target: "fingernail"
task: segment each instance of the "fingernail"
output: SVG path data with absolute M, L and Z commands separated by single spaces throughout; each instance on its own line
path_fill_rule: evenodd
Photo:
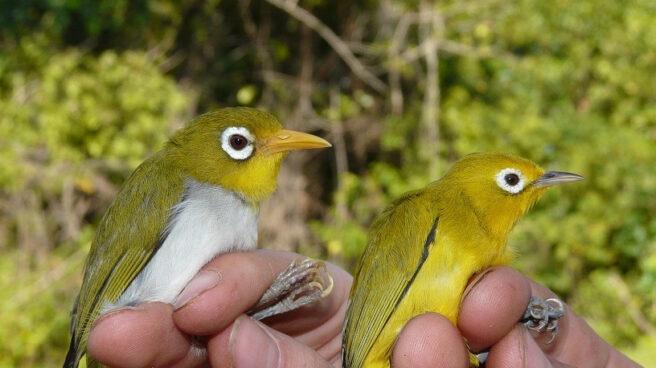
M 103 314 L 98 318 L 94 321 L 93 326 L 97 326 L 105 320 L 120 313 L 122 313 L 126 311 L 139 311 L 144 309 L 143 307 L 139 306 L 126 306 L 124 307 L 123 307 L 111 310 L 110 311 Z
M 236 321 L 231 333 L 229 345 L 232 359 L 232 367 L 237 368 L 279 367 L 279 349 L 276 341 L 264 328 L 261 324 L 246 316 L 242 316 Z
M 218 271 L 207 269 L 199 272 L 187 285 L 176 299 L 175 303 L 173 305 L 176 310 L 181 308 L 188 304 L 192 300 L 207 290 L 217 285 L 221 279 L 221 275 Z

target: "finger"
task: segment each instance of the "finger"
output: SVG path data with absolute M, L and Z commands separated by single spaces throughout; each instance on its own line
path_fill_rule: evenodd
M 474 351 L 479 351 L 493 345 L 514 328 L 523 315 L 531 295 L 544 299 L 557 297 L 551 290 L 529 279 L 520 273 L 508 267 L 494 267 L 481 276 L 473 280 L 463 300 L 458 322 L 458 326 Z M 604 366 L 608 360 L 634 364 L 627 357 L 618 352 L 597 335 L 584 320 L 575 314 L 565 303 L 565 315 L 559 319 L 559 331 L 557 337 L 550 343 L 551 336 L 550 332 L 539 333 L 531 332 L 541 349 L 560 361 L 576 366 L 587 367 Z
M 629 367 L 638 367 L 640 366 L 616 350 L 604 340 L 588 325 L 586 321 L 571 310 L 567 304 L 563 303 L 565 314 L 558 321 L 558 335 L 550 344 L 551 335 L 549 332 L 539 333 L 532 331 L 530 332 L 542 350 L 560 361 L 582 368 L 608 366 L 611 361 L 619 365 Z M 558 298 L 555 293 L 546 287 L 533 281 L 529 280 L 531 286 L 532 294 L 544 300 L 548 298 Z
M 496 343 L 516 326 L 523 315 L 531 295 L 531 285 L 526 277 L 514 269 L 507 267 L 494 267 L 473 280 L 463 300 L 458 321 L 458 327 L 463 335 L 467 340 L 472 351 L 481 351 Z
M 460 368 L 467 367 L 469 363 L 468 353 L 462 337 L 456 327 L 444 316 L 433 313 L 426 313 L 410 320 L 402 330 L 393 348 L 391 361 L 394 368 L 415 367 L 456 367 Z
M 331 367 L 330 363 L 324 359 L 312 349 L 290 337 L 246 316 L 240 316 L 231 327 L 209 340 L 208 345 L 208 356 L 213 367 L 256 368 L 264 367 L 279 368 L 286 367 L 290 368 L 301 367 Z
M 210 335 L 219 332 L 256 302 L 271 282 L 274 270 L 269 266 L 269 262 L 260 255 L 255 253 L 229 253 L 222 255 L 205 265 L 197 275 L 188 284 L 179 297 L 174 315 L 174 322 L 182 330 L 190 334 L 199 335 Z
M 204 358 L 193 345 L 188 337 L 178 330 L 173 323 L 172 316 L 173 311 L 170 305 L 162 303 L 146 303 L 133 308 L 128 308 L 109 313 L 96 322 L 90 333 L 87 346 L 88 353 L 100 362 L 111 367 L 141 367 L 168 366 L 193 367 L 203 363 Z
M 537 368 L 561 368 L 572 367 L 550 357 L 541 349 L 533 338 L 528 334 L 527 329 L 520 325 L 515 325 L 515 327 L 496 344 L 490 350 L 485 366 L 488 368 L 522 368 L 526 367 Z
M 255 304 L 281 271 L 287 268 L 290 263 L 303 256 L 289 252 L 260 250 L 255 252 L 224 254 L 207 264 L 197 276 L 207 289 L 192 287 L 196 279 L 192 280 L 187 288 L 194 288 L 192 297 L 174 313 L 175 324 L 182 330 L 190 334 L 201 335 L 213 335 L 220 332 L 239 316 Z M 350 275 L 334 265 L 327 264 L 328 271 L 333 276 L 334 282 L 333 292 L 326 298 L 281 316 L 268 319 L 266 323 L 288 334 L 309 334 L 305 336 L 299 336 L 299 339 L 322 340 L 310 333 L 314 327 L 322 326 L 322 332 L 327 324 L 332 325 L 336 331 L 340 331 L 349 288 L 352 280 Z M 313 341 L 302 341 L 309 344 Z

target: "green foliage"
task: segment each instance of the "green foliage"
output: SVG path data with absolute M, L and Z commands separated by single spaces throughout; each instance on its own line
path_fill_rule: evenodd
M 61 353 L 67 348 L 69 324 L 68 312 L 72 305 L 76 292 L 70 285 L 79 283 L 81 279 L 80 270 L 86 256 L 86 249 L 93 234 L 92 229 L 88 229 L 79 241 L 85 246 L 71 253 L 72 244 L 61 248 L 42 261 L 31 267 L 25 267 L 25 253 L 14 250 L 6 252 L 0 259 L 0 265 L 3 271 L 0 275 L 0 298 L 2 298 L 2 312 L 0 316 L 0 324 L 3 328 L 0 333 L 3 343 L 0 347 L 0 367 L 61 366 Z
M 68 341 L 68 313 L 80 282 L 82 265 L 99 215 L 97 207 L 104 208 L 115 190 L 113 181 L 121 179 L 150 153 L 160 148 L 174 126 L 182 119 L 190 99 L 172 79 L 162 74 L 144 51 L 119 52 L 108 50 L 96 56 L 79 49 L 51 50 L 43 36 L 38 34 L 33 37 L 24 37 L 16 49 L 0 51 L 4 56 L 0 65 L 0 159 L 0 266 L 3 270 L 0 279 L 0 327 L 0 367 L 59 366 Z
M 161 74 L 144 53 L 130 52 L 119 54 L 109 50 L 96 58 L 74 49 L 53 55 L 44 55 L 32 50 L 40 46 L 30 40 L 23 40 L 21 51 L 25 53 L 16 57 L 15 67 L 4 71 L 8 85 L 3 92 L 0 107 L 4 112 L 0 120 L 0 132 L 6 137 L 13 137 L 12 141 L 6 141 L 0 148 L 7 159 L 20 160 L 20 154 L 33 147 L 43 147 L 45 159 L 51 164 L 66 162 L 74 164 L 93 159 L 103 158 L 119 162 L 126 162 L 133 169 L 146 154 L 160 147 L 170 132 L 171 118 L 182 112 L 188 100 L 172 81 Z M 8 181 L 20 179 L 21 175 L 10 175 L 1 168 L 0 175 L 5 181 L 0 181 L 0 185 L 23 185 Z M 19 66 L 26 61 L 33 66 L 33 70 L 26 70 Z
M 474 151 L 502 150 L 529 158 L 546 167 L 584 174 L 587 181 L 551 190 L 514 230 L 510 243 L 519 252 L 516 267 L 556 291 L 606 339 L 645 364 L 654 360 L 656 333 L 656 176 L 653 169 L 656 158 L 656 6 L 649 0 L 619 2 L 577 1 L 444 1 L 433 7 L 444 25 L 425 31 L 417 15 L 430 1 L 299 1 L 351 47 L 359 61 L 390 86 L 385 94 L 372 91 L 317 33 L 265 1 L 230 1 L 182 2 L 159 0 L 81 2 L 32 0 L 0 4 L 0 258 L 0 342 L 0 366 L 59 366 L 66 348 L 68 310 L 79 282 L 83 258 L 97 222 L 124 177 L 190 115 L 220 105 L 249 104 L 273 111 L 293 128 L 327 130 L 335 148 L 315 156 L 309 164 L 291 160 L 294 172 L 313 172 L 303 182 L 314 199 L 301 221 L 310 221 L 313 235 L 300 241 L 309 251 L 351 266 L 364 248 L 368 224 L 402 192 L 427 185 L 435 169 L 443 174 L 458 157 Z M 438 85 L 430 85 L 423 45 L 431 37 L 440 37 Z M 439 121 L 425 121 L 431 102 L 424 99 L 439 86 Z M 402 21 L 409 21 L 405 37 L 398 37 Z M 298 202 L 276 204 L 298 211 Z M 391 101 L 394 93 L 402 95 L 401 103 Z

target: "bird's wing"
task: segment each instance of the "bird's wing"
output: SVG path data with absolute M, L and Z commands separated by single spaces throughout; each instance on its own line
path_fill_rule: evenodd
M 433 244 L 438 223 L 438 216 L 419 198 L 420 192 L 411 192 L 399 199 L 374 222 L 369 233 L 368 245 L 356 269 L 343 336 L 343 362 L 345 367 L 353 368 L 361 367 L 365 359 L 395 308 L 402 299 L 428 254 L 429 248 Z
M 167 166 L 161 155 L 157 155 L 138 167 L 124 184 L 116 199 L 106 212 L 101 221 L 85 267 L 85 278 L 72 312 L 71 327 L 71 343 L 64 367 L 75 367 L 84 352 L 89 331 L 104 305 L 115 302 L 152 257 L 166 238 L 166 229 L 173 206 L 182 199 L 184 188 L 184 177 L 177 169 Z M 145 182 L 154 183 L 150 186 L 143 185 Z

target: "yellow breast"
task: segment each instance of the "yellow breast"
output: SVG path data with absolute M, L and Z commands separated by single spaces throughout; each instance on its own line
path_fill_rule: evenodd
M 438 227 L 436 239 L 430 247 L 429 254 L 407 291 L 405 295 L 391 315 L 366 358 L 363 366 L 369 368 L 382 368 L 390 367 L 391 350 L 401 330 L 409 320 L 419 315 L 429 312 L 442 314 L 455 324 L 457 322 L 461 298 L 468 281 L 472 274 L 493 265 L 506 264 L 510 261 L 510 254 L 505 253 L 505 249 L 488 243 L 485 239 L 481 238 L 479 243 L 474 246 L 463 247 L 462 244 L 457 244 L 458 240 L 440 232 Z M 481 252 L 484 248 L 488 250 L 496 248 L 501 252 L 490 252 L 491 257 L 481 257 Z M 452 251 L 459 248 L 458 252 Z

